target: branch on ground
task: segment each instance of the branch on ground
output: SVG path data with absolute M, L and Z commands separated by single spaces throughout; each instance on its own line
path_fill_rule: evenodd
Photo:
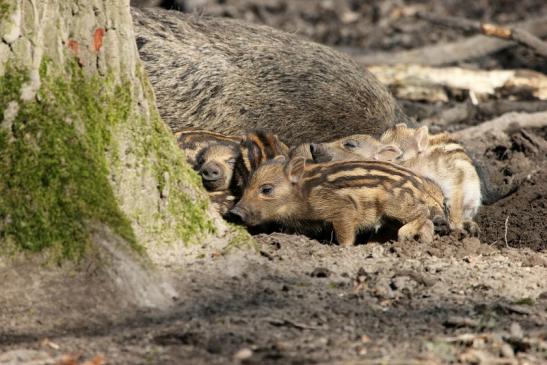
M 511 96 L 516 99 L 532 97 L 541 100 L 547 100 L 547 76 L 537 72 L 525 70 L 494 70 L 490 71 L 465 69 L 457 67 L 438 68 L 415 65 L 398 65 L 396 66 L 373 66 L 367 67 L 380 81 L 391 88 L 396 97 L 411 100 L 422 100 L 431 102 L 448 101 L 447 89 L 453 92 L 465 90 L 469 92 L 472 102 L 476 104 L 493 96 Z
M 419 125 L 428 125 L 432 131 L 440 131 L 451 125 L 456 125 L 465 121 L 474 119 L 479 115 L 486 116 L 492 118 L 510 112 L 518 112 L 533 113 L 547 111 L 547 101 L 524 101 L 502 100 L 492 100 L 487 102 L 474 105 L 468 101 L 459 103 L 448 109 L 442 111 L 438 113 L 434 112 L 430 116 L 423 118 Z
M 502 26 L 489 23 L 484 23 L 463 18 L 454 17 L 425 13 L 418 13 L 416 16 L 420 19 L 428 20 L 432 23 L 441 25 L 466 31 L 471 31 L 481 33 L 487 36 L 515 42 L 523 45 L 533 50 L 543 57 L 547 57 L 547 44 L 537 37 L 526 30 L 515 26 Z
M 517 113 L 515 112 L 507 113 L 499 117 L 476 126 L 471 127 L 452 133 L 452 136 L 458 140 L 471 140 L 483 136 L 487 133 L 498 134 L 503 134 L 508 128 L 541 128 L 547 126 L 547 112 L 534 113 Z
M 363 54 L 363 50 L 351 48 L 340 48 L 340 50 L 350 54 L 359 63 L 365 65 L 380 65 L 413 64 L 439 66 L 478 58 L 503 50 L 516 44 L 514 42 L 503 40 L 482 35 L 477 35 L 459 41 L 428 46 L 401 52 L 376 52 L 369 54 Z M 542 37 L 547 35 L 547 16 L 540 18 L 531 20 L 511 25 L 511 27 L 522 29 L 538 37 Z

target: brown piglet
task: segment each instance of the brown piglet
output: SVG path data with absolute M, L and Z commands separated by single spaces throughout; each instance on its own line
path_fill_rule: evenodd
M 379 229 L 385 217 L 401 221 L 402 226 L 398 231 L 399 240 L 412 239 L 416 237 L 427 242 L 433 239 L 433 224 L 430 218 L 444 215 L 444 205 L 442 192 L 429 181 L 400 166 L 386 162 L 374 161 L 336 162 L 313 164 L 306 164 L 304 157 L 296 157 L 288 161 L 283 157 L 279 157 L 263 164 L 253 173 L 241 199 L 230 212 L 235 215 L 247 224 L 251 226 L 273 221 L 290 225 L 297 225 L 299 221 L 324 222 L 332 224 L 339 244 L 346 246 L 353 245 L 358 229 Z
M 353 135 L 330 142 L 310 146 L 315 161 L 333 161 L 376 160 L 393 162 L 409 169 L 420 175 L 430 179 L 438 184 L 446 198 L 449 225 L 452 230 L 466 230 L 473 235 L 478 234 L 479 229 L 473 219 L 481 203 L 481 182 L 473 162 L 462 146 L 452 139 L 449 134 L 445 133 L 430 135 L 427 127 L 411 128 L 402 123 L 385 131 L 378 140 L 368 135 Z

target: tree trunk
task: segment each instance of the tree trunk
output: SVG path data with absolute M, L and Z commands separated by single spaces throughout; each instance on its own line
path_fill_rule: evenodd
M 105 278 L 117 277 L 118 285 L 111 288 L 114 306 L 120 289 L 134 296 L 126 302 L 154 305 L 156 298 L 172 295 L 151 282 L 153 275 L 135 274 L 146 260 L 161 264 L 177 261 L 186 244 L 199 241 L 223 228 L 208 210 L 208 200 L 196 175 L 186 163 L 171 134 L 158 115 L 152 90 L 138 58 L 128 0 L 112 0 L 66 1 L 0 0 L 0 276 L 7 287 L 0 296 L 0 307 L 18 307 L 9 300 L 9 280 L 19 287 L 28 284 L 47 289 L 63 271 L 47 276 L 24 262 L 61 263 L 76 270 L 74 282 L 87 283 L 79 291 L 94 290 L 89 274 L 90 265 Z M 50 301 L 62 300 L 63 291 L 75 289 L 65 282 L 54 289 L 60 291 L 54 299 L 44 294 Z M 43 299 L 35 290 L 27 304 Z

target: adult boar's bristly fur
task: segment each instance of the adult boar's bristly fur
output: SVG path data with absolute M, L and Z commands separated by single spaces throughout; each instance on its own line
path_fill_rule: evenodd
M 228 134 L 240 134 L 250 129 L 263 128 L 273 132 L 292 145 L 308 141 L 320 142 L 356 133 L 379 134 L 388 127 L 407 119 L 388 90 L 369 72 L 344 55 L 330 48 L 269 27 L 246 23 L 238 20 L 191 15 L 158 9 L 132 9 L 139 53 L 156 93 L 160 114 L 174 132 L 186 127 L 205 128 Z
M 338 241 L 341 245 L 353 245 L 358 229 L 377 229 L 382 223 L 383 218 L 391 218 L 399 221 L 403 224 L 398 233 L 399 239 L 411 239 L 417 237 L 424 241 L 431 241 L 433 237 L 433 225 L 431 218 L 444 215 L 444 201 L 442 193 L 436 185 L 404 168 L 387 162 L 369 161 L 320 163 L 307 165 L 303 157 L 296 157 L 288 161 L 283 156 L 262 164 L 253 174 L 241 199 L 230 212 L 251 226 L 272 221 L 293 225 L 299 221 L 318 221 L 332 224 Z

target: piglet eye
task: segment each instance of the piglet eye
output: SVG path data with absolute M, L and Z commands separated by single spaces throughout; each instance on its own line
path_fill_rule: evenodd
M 236 161 L 236 159 L 235 158 L 231 158 L 226 161 L 229 165 L 235 165 Z
M 347 149 L 352 149 L 357 147 L 358 146 L 358 142 L 354 140 L 348 140 L 344 142 L 343 147 Z
M 268 184 L 267 184 L 260 187 L 260 193 L 267 196 L 270 195 L 273 191 L 273 186 Z

